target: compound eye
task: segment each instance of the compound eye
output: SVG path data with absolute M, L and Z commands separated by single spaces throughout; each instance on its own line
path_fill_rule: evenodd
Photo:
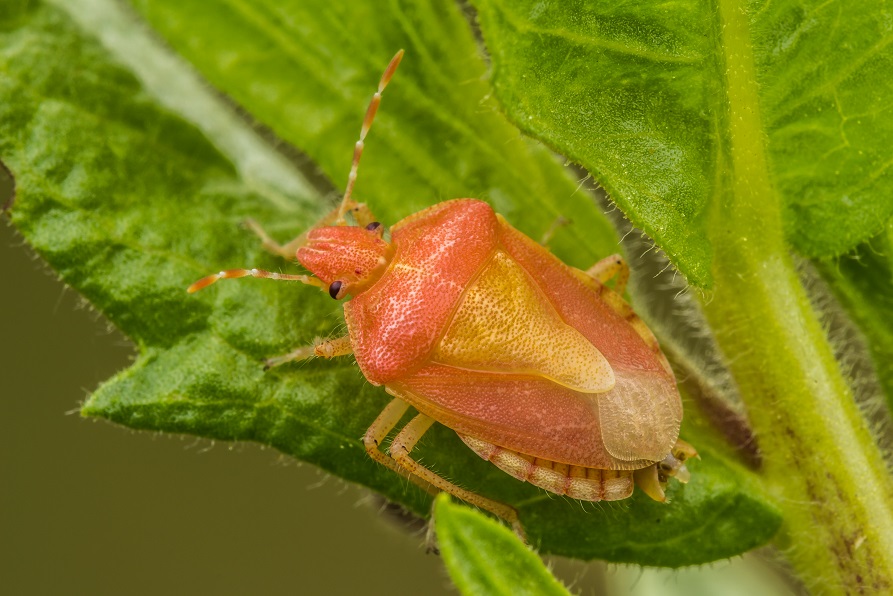
M 335 280 L 329 287 L 328 292 L 330 296 L 334 299 L 339 300 L 345 296 L 346 292 L 346 287 L 344 283 L 339 280 Z
M 365 226 L 365 230 L 372 232 L 380 232 L 383 225 L 379 222 L 372 222 Z

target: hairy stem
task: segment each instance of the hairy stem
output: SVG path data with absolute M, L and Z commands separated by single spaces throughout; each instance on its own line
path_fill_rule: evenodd
M 820 591 L 851 593 L 885 593 L 893 589 L 893 490 L 884 462 L 854 401 L 822 329 L 798 278 L 783 238 L 778 200 L 765 200 L 776 195 L 767 166 L 747 17 L 734 0 L 719 0 L 729 107 L 727 121 L 730 142 L 726 152 L 732 174 L 712 215 L 715 291 L 705 308 L 723 351 L 734 358 L 731 365 L 765 458 L 764 475 L 785 513 L 785 530 L 779 539 L 804 582 Z

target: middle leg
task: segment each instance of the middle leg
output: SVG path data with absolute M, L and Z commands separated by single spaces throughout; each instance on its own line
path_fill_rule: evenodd
M 409 408 L 409 404 L 398 398 L 394 398 L 382 411 L 366 432 L 363 438 L 364 447 L 370 457 L 400 475 L 409 479 L 432 495 L 437 494 L 439 490 L 424 480 L 399 465 L 395 460 L 380 449 L 381 444 Z
M 308 235 L 312 230 L 323 227 L 345 224 L 344 216 L 349 214 L 358 226 L 364 227 L 376 221 L 375 217 L 365 203 L 357 203 L 351 200 L 348 205 L 336 207 L 306 230 L 285 244 L 280 244 L 269 235 L 259 223 L 252 219 L 245 220 L 244 225 L 256 235 L 260 240 L 263 248 L 269 252 L 290 261 L 295 261 L 297 250 L 306 244 Z
M 395 438 L 390 447 L 390 453 L 396 462 L 414 475 L 419 477 L 442 490 L 464 501 L 487 511 L 507 521 L 517 535 L 526 541 L 525 535 L 516 510 L 508 505 L 485 497 L 481 495 L 460 487 L 425 467 L 410 457 L 410 453 L 420 438 L 434 423 L 433 419 L 423 414 L 419 414 L 408 423 Z

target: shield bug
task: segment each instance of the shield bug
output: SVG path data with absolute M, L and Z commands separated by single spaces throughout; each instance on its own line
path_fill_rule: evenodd
M 314 356 L 330 358 L 352 354 L 369 383 L 383 387 L 393 398 L 363 436 L 367 453 L 377 461 L 427 487 L 443 490 L 506 519 L 521 534 L 520 522 L 514 508 L 457 486 L 411 458 L 413 447 L 435 421 L 453 429 L 472 450 L 516 478 L 555 493 L 590 501 L 625 499 L 637 484 L 653 499 L 665 501 L 664 487 L 671 476 L 685 483 L 690 476 L 683 462 L 697 453 L 678 437 L 683 412 L 673 373 L 654 336 L 621 296 L 630 272 L 620 256 L 610 256 L 584 271 L 565 265 L 541 245 L 522 234 L 481 200 L 457 199 L 440 203 L 393 224 L 388 241 L 367 207 L 352 199 L 360 158 L 383 92 L 404 55 L 401 49 L 387 66 L 364 118 L 342 203 L 316 226 L 282 247 L 252 224 L 267 249 L 298 261 L 314 275 L 288 275 L 253 269 L 227 270 L 201 279 L 187 289 L 192 293 L 224 278 L 257 277 L 298 281 L 319 287 L 337 301 L 350 296 L 343 309 L 349 335 L 304 347 L 267 361 L 269 367 Z M 393 439 L 387 454 L 378 447 L 412 406 L 418 413 Z M 614 278 L 613 290 L 604 285 Z

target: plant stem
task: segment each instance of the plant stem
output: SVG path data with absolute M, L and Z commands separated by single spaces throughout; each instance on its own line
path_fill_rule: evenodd
M 731 177 L 712 213 L 715 292 L 705 309 L 724 352 L 732 358 L 731 366 L 765 458 L 764 475 L 785 513 L 785 530 L 779 539 L 805 584 L 821 591 L 852 593 L 887 593 L 893 586 L 893 487 L 883 460 L 835 360 L 825 334 L 800 283 L 784 240 L 778 196 L 770 180 L 760 114 L 747 16 L 735 0 L 719 0 L 728 95 L 727 123 L 730 142 L 727 148 Z

